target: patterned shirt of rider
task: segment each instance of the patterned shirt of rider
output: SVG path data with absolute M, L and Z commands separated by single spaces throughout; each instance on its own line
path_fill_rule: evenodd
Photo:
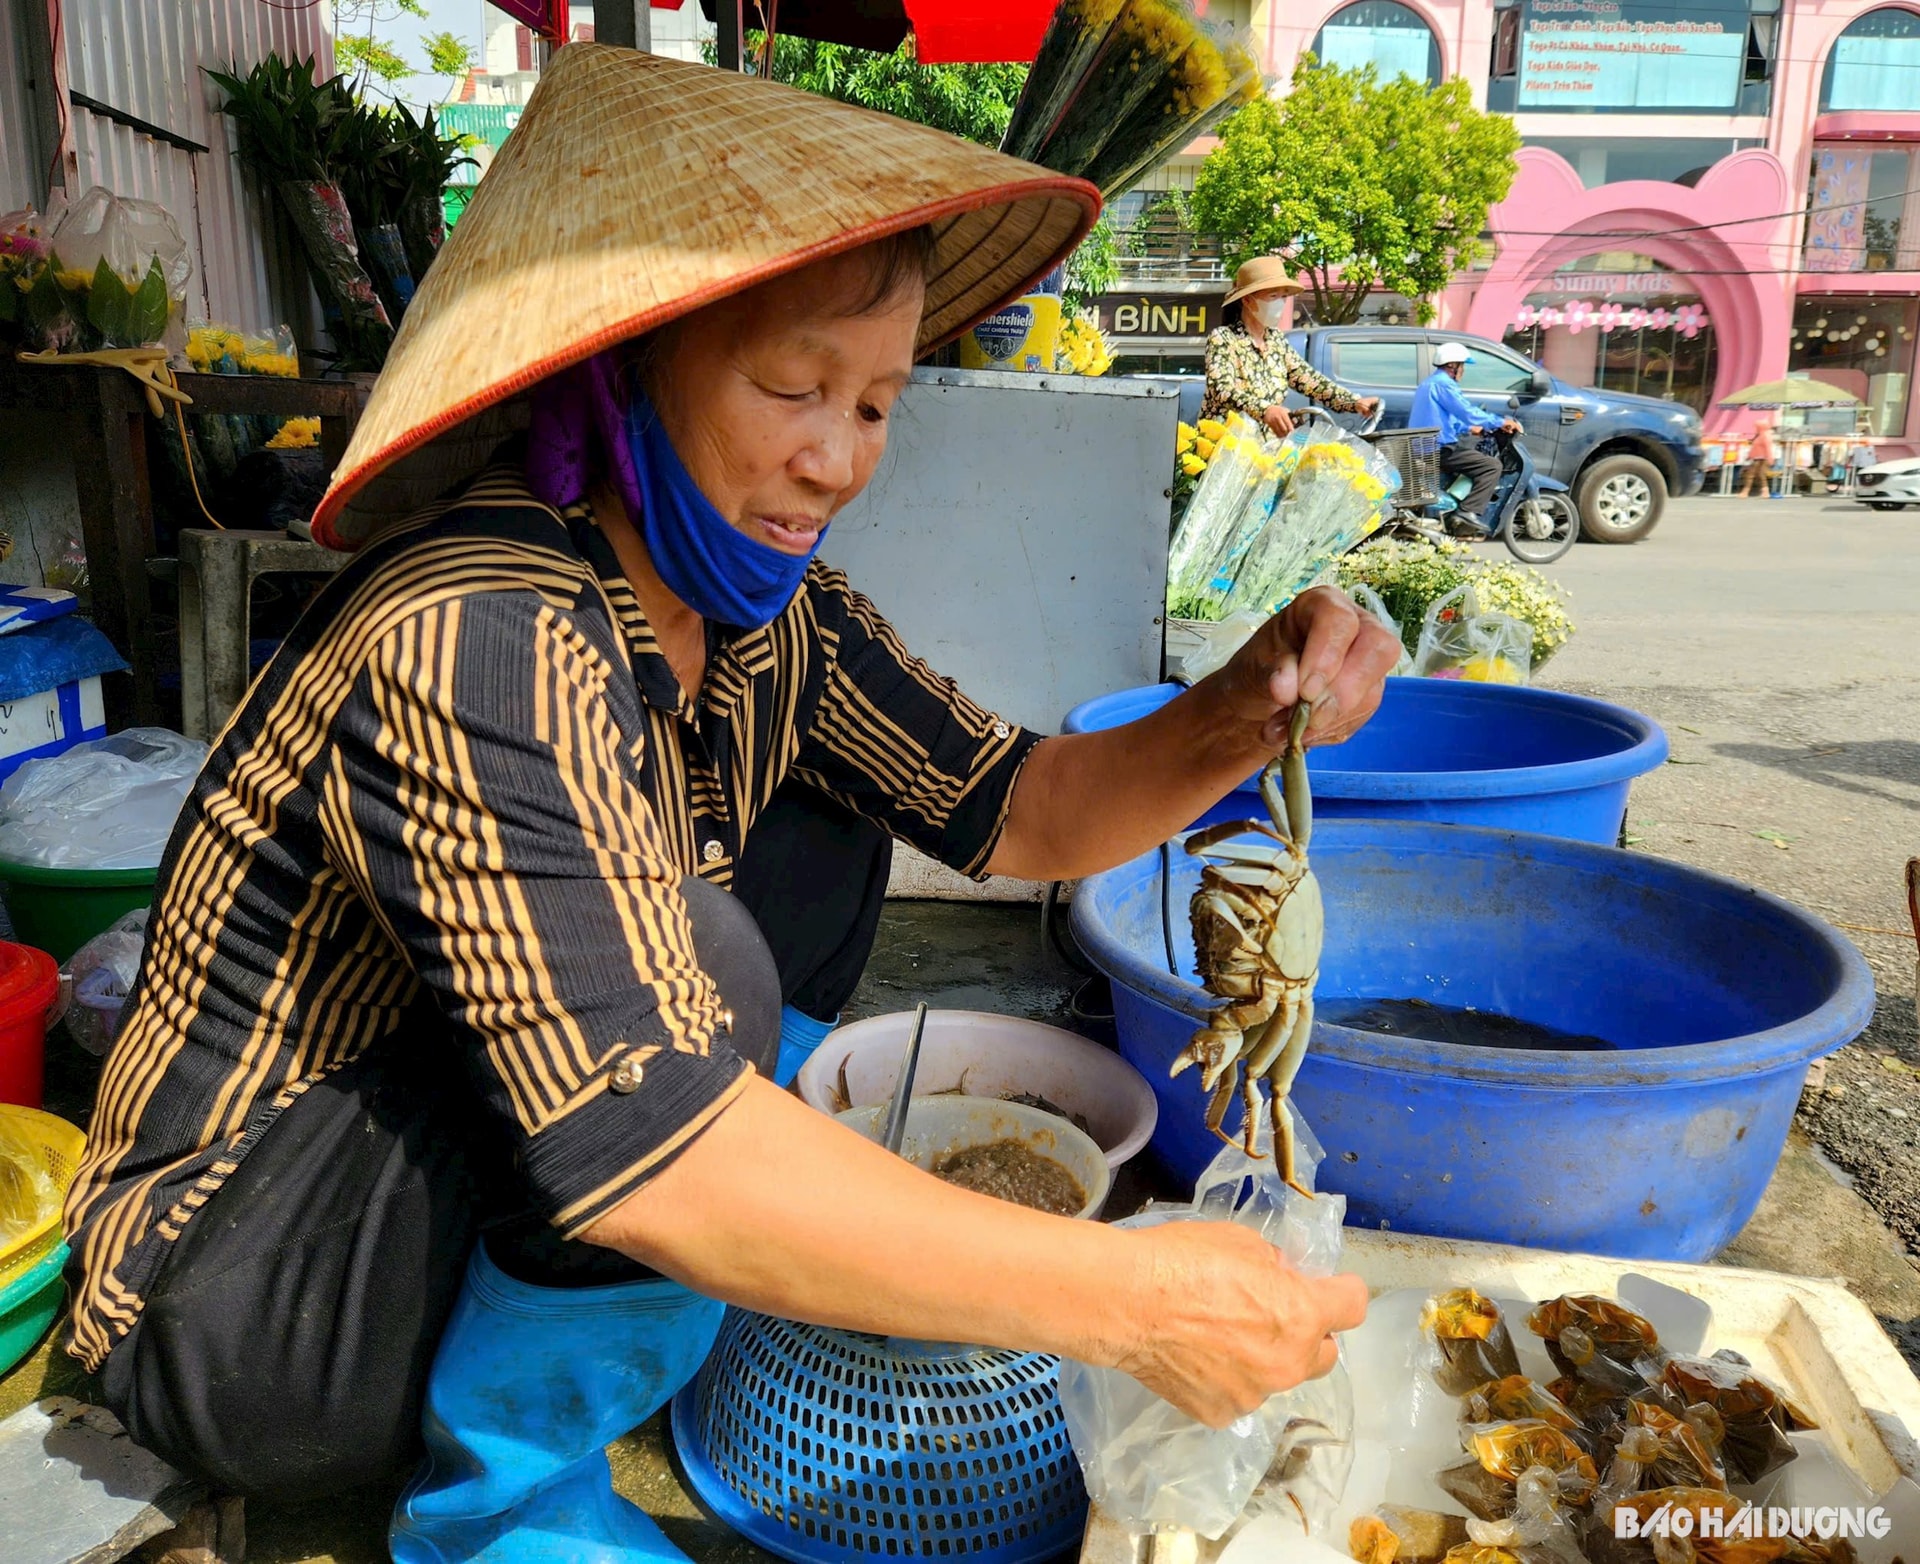
M 1206 384 L 1201 416 L 1222 419 L 1235 410 L 1258 422 L 1269 407 L 1282 402 L 1289 389 L 1339 414 L 1359 411 L 1359 399 L 1344 387 L 1313 369 L 1278 333 L 1268 332 L 1264 345 L 1255 343 L 1243 325 L 1218 328 L 1209 335 L 1206 356 Z

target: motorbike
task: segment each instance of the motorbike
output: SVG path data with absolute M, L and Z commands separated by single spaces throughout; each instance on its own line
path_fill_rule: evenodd
M 1498 537 L 1515 557 L 1531 565 L 1552 564 L 1570 550 L 1580 533 L 1579 515 L 1566 484 L 1538 471 L 1520 435 L 1501 431 L 1488 437 L 1501 461 L 1502 475 L 1486 514 L 1480 518 L 1462 518 L 1477 523 L 1487 540 Z M 1436 430 L 1396 430 L 1377 435 L 1378 411 L 1356 432 L 1382 447 L 1402 472 L 1403 482 L 1393 523 L 1406 532 L 1431 540 L 1446 537 L 1445 518 L 1456 513 L 1473 484 L 1463 475 L 1443 483 L 1437 468 Z

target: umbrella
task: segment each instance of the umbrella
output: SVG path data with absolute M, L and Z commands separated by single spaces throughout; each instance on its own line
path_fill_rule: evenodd
M 1026 63 L 1032 60 L 1054 9 L 1055 0 L 780 0 L 773 19 L 778 33 L 890 53 L 912 32 L 916 38 L 917 57 L 922 64 L 985 63 Z M 753 0 L 739 0 L 746 28 L 758 27 L 761 16 Z M 716 20 L 716 0 L 699 0 L 707 19 Z
M 1817 409 L 1860 405 L 1860 399 L 1849 391 L 1805 375 L 1791 374 L 1784 378 L 1752 386 L 1723 399 L 1719 404 L 1722 408 L 1779 409 Z

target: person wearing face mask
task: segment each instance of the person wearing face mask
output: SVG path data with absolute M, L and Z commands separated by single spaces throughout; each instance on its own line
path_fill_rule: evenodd
M 1277 753 L 1303 700 L 1313 742 L 1338 742 L 1376 709 L 1399 642 L 1335 591 L 1305 593 L 1222 669 L 1146 719 L 1107 733 L 1044 738 L 986 711 L 909 653 L 869 600 L 819 556 L 834 517 L 872 478 L 915 361 L 1060 265 L 1098 215 L 1094 188 L 925 128 L 776 85 L 642 53 L 578 42 L 560 50 L 418 292 L 313 524 L 318 541 L 352 552 L 248 694 L 196 782 L 162 863 L 141 975 L 107 1067 L 66 1214 L 75 1355 L 135 1440 L 220 1493 L 309 1499 L 406 1475 L 388 1535 L 395 1564 L 630 1564 L 681 1557 L 646 1514 L 613 1493 L 604 1447 L 660 1409 L 706 1357 L 727 1304 L 854 1331 L 1042 1351 L 1118 1368 L 1216 1427 L 1331 1366 L 1367 1295 L 1357 1277 L 1302 1278 L 1253 1232 L 1222 1222 L 1129 1231 L 1049 1216 L 938 1182 L 773 1085 L 790 961 L 824 967 L 849 929 L 761 928 L 731 888 L 788 782 L 970 874 L 1079 879 L 1163 843 Z M 761 918 L 834 925 L 846 903 L 803 859 L 762 881 Z
M 1370 416 L 1382 406 L 1379 397 L 1358 397 L 1311 367 L 1286 341 L 1281 331 L 1286 299 L 1302 290 L 1277 256 L 1250 259 L 1238 269 L 1222 310 L 1223 325 L 1208 336 L 1202 417 L 1222 419 L 1237 411 L 1282 437 L 1292 432 L 1293 420 L 1283 403 L 1290 390 L 1333 412 Z

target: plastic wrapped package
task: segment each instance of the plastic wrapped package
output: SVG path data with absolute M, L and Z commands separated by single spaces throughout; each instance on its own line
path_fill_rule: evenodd
M 7 1121 L 0 1121 L 0 1251 L 8 1248 L 41 1223 L 60 1202 L 62 1192 L 47 1172 L 46 1159 L 40 1147 L 19 1133 Z
M 1351 1556 L 1362 1564 L 1440 1564 L 1452 1550 L 1468 1542 L 1465 1519 L 1456 1515 L 1383 1503 L 1373 1514 L 1355 1520 L 1349 1531 L 1348 1546 Z
M 1642 1316 L 1612 1299 L 1589 1295 L 1569 1294 L 1540 1305 L 1528 1318 L 1528 1328 L 1543 1339 L 1556 1367 L 1563 1373 L 1618 1392 L 1632 1394 L 1652 1382 L 1664 1357 L 1655 1328 Z
M 82 947 L 67 964 L 72 983 L 72 1004 L 65 1017 L 70 1034 L 84 1050 L 96 1056 L 105 1056 L 115 1038 L 126 1000 L 136 982 L 143 953 L 150 909 L 142 908 L 130 913 Z
M 1629 1401 L 1625 1422 L 1594 1501 L 1596 1509 L 1647 1489 L 1677 1487 L 1724 1491 L 1728 1485 L 1718 1452 L 1718 1442 L 1710 1436 L 1715 1430 L 1724 1439 L 1724 1422 L 1707 1407 L 1705 1418 L 1684 1419 L 1647 1400 Z
M 1567 1433 L 1540 1419 L 1519 1419 L 1501 1423 L 1470 1425 L 1464 1430 L 1469 1459 L 1436 1475 L 1439 1485 L 1476 1519 L 1503 1520 L 1514 1514 L 1521 1477 L 1534 1468 L 1544 1468 L 1556 1482 L 1559 1502 L 1575 1506 L 1587 1502 L 1599 1481 L 1596 1463 Z
M 174 216 L 156 203 L 118 197 L 103 187 L 93 186 L 69 206 L 50 236 L 51 274 L 66 303 L 70 326 L 55 330 L 44 346 L 64 351 L 141 347 L 168 341 L 183 342 L 182 310 L 193 261 Z
M 1191 1419 L 1125 1373 L 1067 1361 L 1061 1366 L 1059 1392 L 1067 1427 L 1093 1503 L 1136 1534 L 1182 1529 L 1218 1540 L 1240 1519 L 1257 1487 L 1266 1485 L 1263 1513 L 1295 1512 L 1294 1495 L 1311 1524 L 1325 1489 L 1334 1489 L 1319 1525 L 1338 1498 L 1339 1479 L 1331 1476 L 1352 1436 L 1352 1392 L 1339 1365 L 1326 1379 L 1274 1396 L 1259 1410 L 1218 1431 Z M 1189 1205 L 1156 1206 L 1117 1225 L 1127 1227 L 1155 1226 L 1175 1221 L 1230 1220 L 1258 1232 L 1305 1275 L 1331 1275 L 1340 1258 L 1344 1197 L 1304 1197 L 1287 1187 L 1275 1167 L 1264 1127 L 1256 1159 L 1227 1146 L 1202 1176 Z M 1298 1170 L 1309 1185 L 1322 1153 L 1295 1113 L 1296 1131 L 1300 1133 Z
M 176 819 L 208 752 L 206 745 L 164 729 L 135 729 L 78 745 L 56 756 L 27 762 L 0 786 L 0 860 L 45 867 L 103 869 L 156 867 Z
M 1466 1396 L 1465 1419 L 1472 1423 L 1487 1423 L 1520 1419 L 1536 1419 L 1545 1421 L 1579 1439 L 1583 1426 L 1577 1416 L 1549 1391 L 1524 1375 L 1515 1374 L 1486 1383 Z
M 1490 1382 L 1521 1374 L 1519 1364 L 1507 1327 L 1496 1304 L 1469 1287 L 1434 1295 L 1422 1312 L 1421 1332 L 1430 1349 L 1424 1356 L 1431 1377 L 1448 1396 L 1464 1396 Z
M 1180 676 L 1190 685 L 1197 683 L 1226 665 L 1266 621 L 1267 616 L 1256 613 L 1236 613 L 1219 622 L 1207 624 L 1200 633 L 1200 645 L 1181 659 Z
M 1517 1483 L 1513 1514 L 1501 1520 L 1468 1519 L 1466 1533 L 1472 1543 L 1516 1550 L 1531 1564 L 1533 1560 L 1551 1561 L 1555 1564 L 1586 1564 L 1577 1515 L 1563 1501 L 1559 1476 L 1545 1467 L 1533 1467 L 1522 1473 Z
M 1770 1564 L 1790 1557 L 1784 1539 L 1777 1542 L 1761 1540 L 1759 1552 L 1737 1538 L 1713 1542 L 1700 1538 L 1699 1518 L 1709 1513 L 1721 1517 L 1720 1531 L 1730 1530 L 1745 1502 L 1727 1493 L 1711 1490 L 1669 1488 L 1650 1490 L 1603 1507 L 1596 1504 L 1586 1526 L 1584 1541 L 1590 1564 Z M 1649 1518 L 1663 1510 L 1670 1516 L 1684 1513 L 1692 1519 L 1692 1539 L 1620 1537 L 1622 1529 L 1638 1532 Z M 1642 1526 L 1622 1527 L 1616 1517 L 1619 1511 L 1630 1512 Z
M 329 310 L 329 324 L 346 359 L 357 367 L 379 368 L 392 342 L 394 326 L 361 261 L 349 210 L 339 187 L 327 181 L 285 181 L 277 186 L 278 195 L 300 239 L 316 289 Z
M 1725 1431 L 1719 1454 L 1727 1482 L 1748 1486 L 1795 1459 L 1797 1453 L 1786 1433 L 1818 1427 L 1810 1417 L 1736 1355 L 1718 1354 L 1707 1358 L 1674 1357 L 1666 1362 L 1658 1380 L 1668 1411 L 1684 1416 L 1700 1404 L 1713 1410 Z

